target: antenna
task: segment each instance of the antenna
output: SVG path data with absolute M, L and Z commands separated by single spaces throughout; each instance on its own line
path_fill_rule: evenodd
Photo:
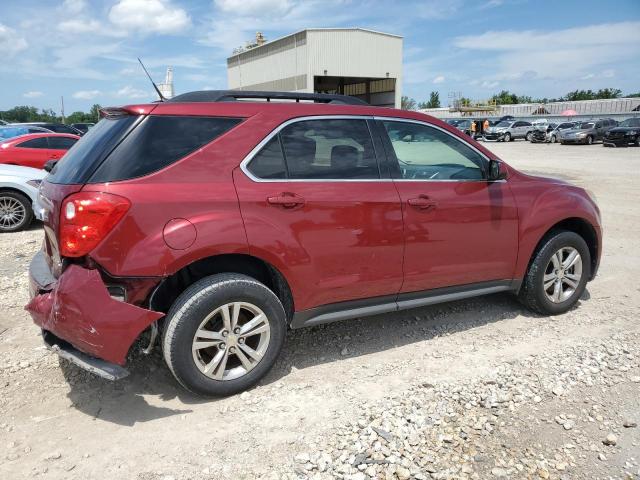
M 138 60 L 145 73 L 149 79 L 153 86 L 159 97 L 160 101 L 166 101 L 165 97 L 164 97 L 156 84 L 153 80 L 142 62 L 138 56 Z

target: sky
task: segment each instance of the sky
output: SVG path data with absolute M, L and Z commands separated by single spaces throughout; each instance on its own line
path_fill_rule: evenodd
M 0 23 L 0 111 L 21 104 L 60 111 L 60 96 L 64 97 L 66 114 L 79 110 L 87 111 L 95 102 L 105 106 L 152 101 L 154 92 L 135 59 L 141 57 L 157 83 L 163 80 L 166 66 L 173 66 L 176 94 L 199 89 L 226 89 L 226 59 L 235 48 L 254 38 L 256 31 L 262 31 L 269 40 L 309 27 L 362 27 L 404 36 L 403 93 L 420 101 L 428 99 L 430 91 L 438 91 L 445 106 L 452 91 L 480 101 L 503 89 L 535 97 L 558 97 L 577 89 L 619 88 L 625 93 L 640 92 L 640 63 L 637 56 L 640 43 L 640 0 L 525 1 L 521 0 L 398 0 L 392 1 L 362 0 L 2 0 Z

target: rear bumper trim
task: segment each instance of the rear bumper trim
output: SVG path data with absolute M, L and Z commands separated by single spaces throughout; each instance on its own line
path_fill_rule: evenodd
M 90 356 L 81 352 L 68 343 L 60 339 L 50 332 L 43 330 L 42 333 L 44 342 L 48 349 L 56 353 L 61 357 L 85 370 L 110 381 L 115 381 L 126 377 L 130 374 L 128 370 L 118 365 Z

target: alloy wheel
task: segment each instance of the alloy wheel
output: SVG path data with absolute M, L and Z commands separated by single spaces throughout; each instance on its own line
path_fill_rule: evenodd
M 27 214 L 25 207 L 20 201 L 12 197 L 0 197 L 0 229 L 12 229 L 18 227 L 24 220 Z
M 545 270 L 543 281 L 543 287 L 546 295 L 549 300 L 554 303 L 560 303 L 569 299 L 576 291 L 581 281 L 583 268 L 582 259 L 578 251 L 572 247 L 563 247 L 553 254 Z
M 269 320 L 262 310 L 253 304 L 246 302 L 232 302 L 219 307 L 211 313 L 202 321 L 195 334 L 192 343 L 192 352 L 194 361 L 198 369 L 206 376 L 216 380 L 231 380 L 241 377 L 256 367 L 263 357 L 269 345 L 270 335 L 270 327 Z

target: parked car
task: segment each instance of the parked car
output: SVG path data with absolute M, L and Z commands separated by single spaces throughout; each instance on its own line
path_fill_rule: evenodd
M 95 125 L 94 123 L 74 123 L 70 125 L 82 134 L 88 133 L 86 132 Z
M 631 144 L 631 145 L 640 146 L 640 117 L 635 117 L 624 120 L 617 126 L 610 129 L 604 134 L 603 145 L 606 146 L 625 147 Z
M 76 135 L 45 133 L 30 134 L 23 135 L 5 140 L 0 143 L 0 164 L 7 164 L 18 165 L 41 169 L 50 160 L 59 160 L 77 141 L 80 137 Z
M 527 139 L 529 135 L 534 129 L 531 123 L 526 121 L 514 121 L 508 120 L 499 122 L 495 125 L 489 127 L 483 137 L 484 140 L 493 141 L 504 141 L 509 142 L 519 138 Z
M 531 143 L 547 143 L 549 140 L 549 135 L 556 127 L 556 123 L 548 123 L 546 124 L 542 124 L 536 125 L 536 127 L 527 137 Z
M 559 124 L 547 134 L 549 143 L 556 143 L 559 139 L 561 132 L 565 130 L 571 129 L 579 125 L 579 122 L 563 122 Z
M 11 125 L 34 126 L 44 128 L 52 132 L 57 133 L 70 134 L 79 136 L 83 135 L 81 131 L 69 125 L 57 123 L 37 122 L 29 122 L 25 123 L 17 123 Z
M 369 106 L 356 98 L 334 95 L 232 91 L 184 93 L 168 101 L 103 110 L 106 115 L 55 167 L 41 184 L 40 195 L 44 208 L 45 242 L 29 267 L 31 298 L 26 308 L 43 331 L 45 342 L 66 358 L 110 380 L 126 375 L 126 357 L 135 341 L 144 333 L 149 353 L 159 335 L 165 361 L 176 379 L 189 390 L 206 395 L 229 395 L 251 387 L 271 369 L 282 347 L 287 330 L 497 292 L 514 292 L 527 307 L 546 315 L 562 313 L 574 306 L 597 271 L 601 254 L 601 222 L 598 208 L 589 192 L 559 180 L 522 174 L 452 126 L 422 113 Z M 277 99 L 298 99 L 302 102 L 281 102 Z M 273 101 L 232 101 L 247 98 Z
M 605 132 L 617 125 L 617 121 L 610 119 L 600 119 L 580 123 L 579 125 L 572 129 L 564 130 L 560 132 L 560 140 L 562 144 L 586 144 L 590 145 L 603 139 Z
M 0 165 L 0 233 L 20 231 L 28 227 L 34 218 L 42 219 L 41 214 L 35 207 L 39 186 L 46 173 L 42 170 L 13 165 Z
M 17 126 L 7 125 L 5 126 L 0 126 L 0 141 L 15 137 L 32 133 L 47 133 L 51 131 L 41 127 L 29 126 Z

